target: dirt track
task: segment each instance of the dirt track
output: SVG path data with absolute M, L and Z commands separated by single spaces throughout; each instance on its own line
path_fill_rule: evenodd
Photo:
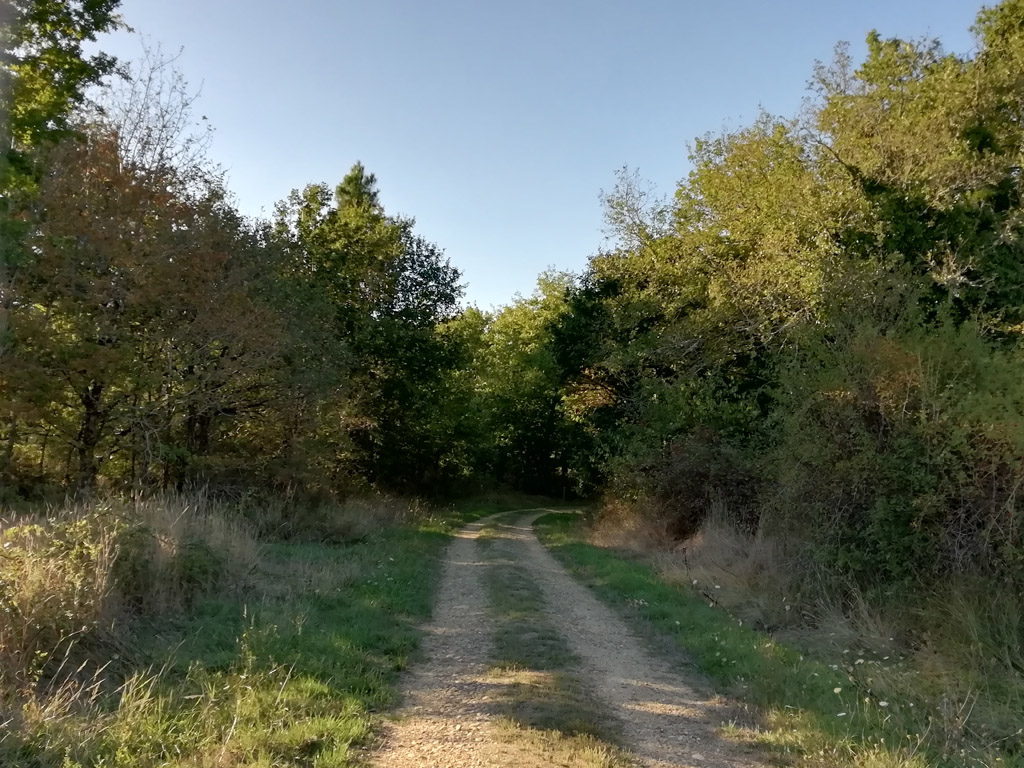
M 479 532 L 489 524 L 496 527 L 492 534 L 502 538 L 502 553 L 527 569 L 541 588 L 548 617 L 581 662 L 576 672 L 586 680 L 610 718 L 622 724 L 623 746 L 639 765 L 655 768 L 752 768 L 763 765 L 743 747 L 723 739 L 714 729 L 728 716 L 719 704 L 698 693 L 679 671 L 650 653 L 626 623 L 572 578 L 535 538 L 531 525 L 544 509 L 491 517 L 466 527 L 448 549 L 433 621 L 426 629 L 423 662 L 411 670 L 403 686 L 404 705 L 371 758 L 374 765 L 404 768 L 415 766 L 535 766 L 562 765 L 532 751 L 529 745 L 496 737 L 493 724 L 502 700 L 501 685 L 488 673 L 493 631 L 482 574 L 491 565 L 478 542 Z

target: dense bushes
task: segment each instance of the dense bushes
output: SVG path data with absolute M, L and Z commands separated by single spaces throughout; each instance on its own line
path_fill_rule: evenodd
M 1017 84 L 1024 75 L 1024 2 L 1010 0 L 979 15 L 976 52 L 968 58 L 944 52 L 938 44 L 869 37 L 867 60 L 856 66 L 842 46 L 833 62 L 814 71 L 815 99 L 798 121 L 765 115 L 748 128 L 696 142 L 692 170 L 670 202 L 652 201 L 627 172 L 607 200 L 609 225 L 620 235 L 616 248 L 593 257 L 582 279 L 568 287 L 560 312 L 547 316 L 549 357 L 559 366 L 551 380 L 563 399 L 558 414 L 583 432 L 600 461 L 608 494 L 657 518 L 659 526 L 683 539 L 697 531 L 715 504 L 727 510 L 733 525 L 791 541 L 806 572 L 881 592 L 965 575 L 1024 585 L 1024 545 L 1018 491 L 1024 476 L 1024 448 L 1021 325 L 1024 248 L 1021 213 L 1024 131 L 1008 114 L 1023 107 Z
M 790 390 L 780 401 L 780 442 L 773 452 L 772 470 L 778 474 L 770 503 L 772 523 L 814 529 L 822 560 L 865 581 L 886 584 L 896 581 L 930 581 L 949 574 L 982 572 L 997 578 L 1021 580 L 1022 524 L 1017 508 L 1017 490 L 1024 477 L 1024 432 L 1020 427 L 1024 396 L 1019 355 L 987 342 L 974 326 L 946 323 L 900 335 L 862 329 L 789 366 L 781 385 Z
M 260 547 L 248 524 L 200 496 L 189 498 L 169 497 L 133 504 L 105 503 L 65 508 L 46 517 L 14 521 L 0 529 L 0 598 L 4 617 L 0 623 L 0 690 L 7 691 L 40 683 L 51 686 L 62 676 L 94 672 L 120 650 L 122 654 L 131 646 L 138 619 L 179 613 L 205 593 L 243 588 L 259 556 Z

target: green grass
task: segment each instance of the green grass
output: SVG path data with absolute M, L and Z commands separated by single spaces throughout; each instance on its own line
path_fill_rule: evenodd
M 6 723 L 0 739 L 0 764 L 33 768 L 109 768 L 158 766 L 353 766 L 380 715 L 395 704 L 395 682 L 419 644 L 418 625 L 429 617 L 442 552 L 456 527 L 503 506 L 496 504 L 468 505 L 419 525 L 382 531 L 345 547 L 296 542 L 267 544 L 250 594 L 201 599 L 184 618 L 153 620 L 136 641 L 132 660 L 118 660 L 101 675 L 92 675 L 96 690 L 89 696 L 72 680 L 61 695 L 42 698 Z
M 940 744 L 930 737 L 942 715 L 924 699 L 887 700 L 876 693 L 888 675 L 900 674 L 900 662 L 861 657 L 854 648 L 837 659 L 811 658 L 747 627 L 693 591 L 663 583 L 651 567 L 640 559 L 586 544 L 578 515 L 548 515 L 538 521 L 538 534 L 556 557 L 604 600 L 656 636 L 670 638 L 721 689 L 754 706 L 763 726 L 756 739 L 770 747 L 779 760 L 805 765 L 835 766 L 842 765 L 879 768 L 941 766 L 1024 766 L 1024 757 L 1001 751 L 997 743 L 987 747 Z

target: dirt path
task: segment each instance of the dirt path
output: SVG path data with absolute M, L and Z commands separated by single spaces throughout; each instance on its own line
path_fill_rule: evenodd
M 412 669 L 403 687 L 402 720 L 385 731 L 383 746 L 374 756 L 373 764 L 383 766 L 477 766 L 498 764 L 484 761 L 482 745 L 489 741 L 482 728 L 492 717 L 494 696 L 486 679 L 491 636 L 488 626 L 486 597 L 481 581 L 481 570 L 486 564 L 480 560 L 476 539 L 490 517 L 464 527 L 447 551 L 433 619 L 426 629 L 423 648 L 425 661 Z
M 579 669 L 610 716 L 622 724 L 625 744 L 641 765 L 656 768 L 754 768 L 762 765 L 742 747 L 722 739 L 713 729 L 728 717 L 720 706 L 697 693 L 667 662 L 650 654 L 624 621 L 575 581 L 535 538 L 531 522 L 545 511 L 535 510 L 528 513 L 506 513 L 510 522 L 498 522 L 496 534 L 504 539 L 501 550 L 530 572 L 544 595 L 548 618 L 582 662 Z M 425 661 L 411 671 L 403 687 L 404 703 L 399 719 L 384 735 L 383 743 L 373 756 L 373 765 L 406 768 L 414 766 L 540 766 L 557 765 L 517 744 L 495 738 L 491 725 L 503 700 L 500 685 L 487 675 L 493 629 L 481 576 L 489 564 L 482 556 L 477 537 L 492 517 L 467 527 L 448 550 L 434 619 L 428 627 L 424 647 Z
M 521 561 L 535 574 L 551 611 L 551 618 L 567 639 L 574 652 L 582 658 L 587 675 L 598 696 L 617 718 L 624 723 L 627 746 L 636 754 L 642 764 L 654 768 L 687 767 L 714 768 L 753 767 L 762 765 L 734 743 L 725 741 L 713 730 L 729 717 L 724 706 L 701 695 L 667 662 L 649 653 L 624 621 L 583 586 L 574 580 L 537 539 L 531 525 L 542 512 L 529 515 L 506 527 L 507 535 L 521 543 Z

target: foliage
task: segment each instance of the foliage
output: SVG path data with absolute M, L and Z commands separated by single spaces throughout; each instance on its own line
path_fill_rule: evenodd
M 333 344 L 312 354 L 314 359 L 338 360 L 334 367 L 345 379 L 321 379 L 328 397 L 342 387 L 349 392 L 335 418 L 341 423 L 343 443 L 333 450 L 347 452 L 352 471 L 374 483 L 406 490 L 445 483 L 441 466 L 447 448 L 429 416 L 434 408 L 443 406 L 447 374 L 459 360 L 439 327 L 453 316 L 460 293 L 459 275 L 437 247 L 414 234 L 412 220 L 387 217 L 380 202 L 375 178 L 358 163 L 331 194 L 326 185 L 313 185 L 293 194 L 277 209 L 276 234 L 287 242 L 286 278 L 296 282 L 298 295 L 326 309 L 325 318 Z
M 750 127 L 695 142 L 692 170 L 669 203 L 655 198 L 627 168 L 605 200 L 613 247 L 594 256 L 581 280 L 571 285 L 548 345 L 563 368 L 558 375 L 559 417 L 584 427 L 612 495 L 644 504 L 681 538 L 694 533 L 715 504 L 723 502 L 743 529 L 781 531 L 806 545 L 809 565 L 881 590 L 900 582 L 928 584 L 952 574 L 979 573 L 1021 584 L 1022 536 L 1016 489 L 1024 477 L 1019 384 L 1022 268 L 1020 226 L 1020 125 L 1014 118 L 1024 45 L 1021 4 L 1011 0 L 978 15 L 976 52 L 969 58 L 946 53 L 935 41 L 888 40 L 873 32 L 864 64 L 855 67 L 844 46 L 814 73 L 814 99 L 798 120 L 763 115 Z
M 459 421 L 430 418 L 447 407 L 462 352 L 441 326 L 453 317 L 460 293 L 459 276 L 437 247 L 415 234 L 414 221 L 385 214 L 373 176 L 358 163 L 332 194 L 325 185 L 312 185 L 281 203 L 275 222 L 247 220 L 234 210 L 221 173 L 204 155 L 209 132 L 191 116 L 195 95 L 160 52 L 147 51 L 141 62 L 120 68 L 122 79 L 85 102 L 83 89 L 111 70 L 110 57 L 82 58 L 81 44 L 115 24 L 112 3 L 23 3 L 8 34 L 13 47 L 11 105 L 17 152 L 31 153 L 33 173 L 4 219 L 12 248 L 4 255 L 0 390 L 0 498 L 41 497 L 62 487 L 87 496 L 98 488 L 147 490 L 213 482 L 221 486 L 254 483 L 343 494 L 366 486 L 441 492 L 466 479 L 466 463 L 448 444 L 447 428 Z
M 866 59 L 855 64 L 844 46 L 813 72 L 812 98 L 797 119 L 763 114 L 748 127 L 695 141 L 691 170 L 669 199 L 661 199 L 627 168 L 603 197 L 610 240 L 579 275 L 545 272 L 535 292 L 491 313 L 460 307 L 460 276 L 438 247 L 417 235 L 414 220 L 386 212 L 375 176 L 358 162 L 337 185 L 312 184 L 285 197 L 270 221 L 248 220 L 235 211 L 222 174 L 204 155 L 207 133 L 192 116 L 194 97 L 169 63 L 151 54 L 86 104 L 84 91 L 113 71 L 110 57 L 85 55 L 83 44 L 116 25 L 115 2 L 24 2 L 5 28 L 7 99 L 14 139 L 6 163 L 0 345 L 0 499 L 211 485 L 224 495 L 244 496 L 254 484 L 317 502 L 274 525 L 296 537 L 359 538 L 352 499 L 390 492 L 445 496 L 497 487 L 565 496 L 601 493 L 649 513 L 670 534 L 685 539 L 723 504 L 741 530 L 789 536 L 805 552 L 804 571 L 882 594 L 902 583 L 929 586 L 966 573 L 1020 587 L 1024 580 L 1024 526 L 1017 495 L 1024 477 L 1023 385 L 1019 376 L 1024 307 L 1022 194 L 1024 1 L 1009 0 L 980 12 L 971 55 L 950 54 L 937 41 L 868 38 Z M 216 570 L 196 544 L 188 567 L 198 585 L 216 579 Z
M 72 128 L 69 120 L 75 108 L 82 104 L 88 87 L 98 82 L 115 68 L 115 59 L 105 54 L 84 55 L 84 44 L 96 40 L 98 35 L 116 28 L 120 22 L 115 13 L 120 0 L 16 0 L 5 7 L 2 30 L 3 54 L 0 86 L 5 127 L 12 141 L 4 144 L 8 162 L 26 149 L 38 146 L 70 132 Z

